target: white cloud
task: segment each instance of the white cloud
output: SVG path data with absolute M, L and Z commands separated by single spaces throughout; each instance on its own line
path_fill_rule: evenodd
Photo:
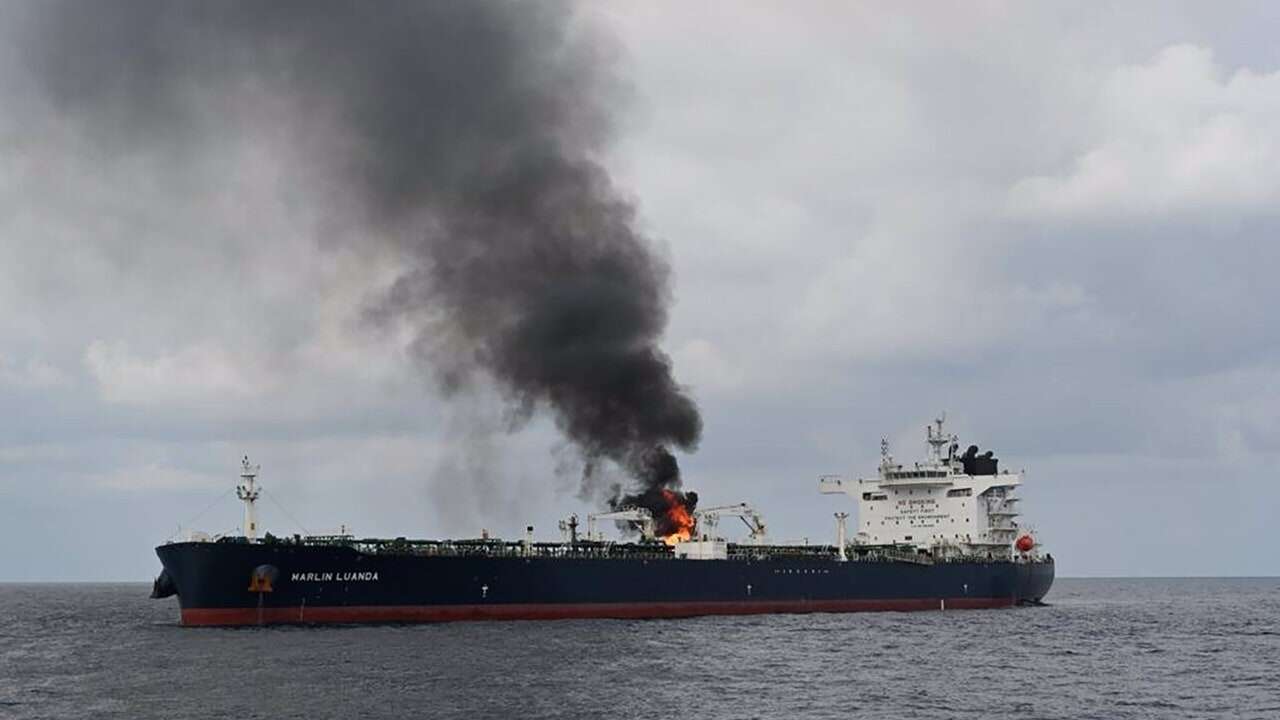
M 1227 75 L 1208 48 L 1185 44 L 1166 47 L 1147 64 L 1116 68 L 1104 82 L 1091 121 L 1097 125 L 1097 135 L 1064 172 L 1027 177 L 1014 184 L 1008 199 L 1014 214 L 1083 215 L 1143 215 L 1192 212 L 1208 209 L 1270 209 L 1280 198 L 1280 72 L 1259 74 L 1246 68 Z
M 71 450 L 64 445 L 48 443 L 26 445 L 0 446 L 0 464 L 11 465 L 36 462 L 43 463 L 52 463 L 69 455 Z
M 198 490 L 209 491 L 230 487 L 228 479 L 156 462 L 152 462 L 143 465 L 118 468 L 111 471 L 92 475 L 94 484 L 105 489 L 121 491 L 151 491 L 155 490 L 172 491 Z
M 97 383 L 102 398 L 108 402 L 129 405 L 187 405 L 213 401 L 218 403 L 256 397 L 268 391 L 275 382 L 262 368 L 254 367 L 249 358 L 231 352 L 212 342 L 186 346 L 174 351 L 143 358 L 132 352 L 126 343 L 95 340 L 86 349 L 84 359 L 87 369 Z
M 680 381 L 691 386 L 696 397 L 704 397 L 710 394 L 719 394 L 741 390 L 745 379 L 745 371 L 739 359 L 731 358 L 717 343 L 705 338 L 693 338 L 683 343 L 672 355 L 674 365 L 679 371 Z

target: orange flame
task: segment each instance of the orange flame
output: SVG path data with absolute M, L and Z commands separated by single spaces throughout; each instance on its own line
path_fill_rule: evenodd
M 668 545 L 673 546 L 680 542 L 687 541 L 692 537 L 695 524 L 694 518 L 676 493 L 667 489 L 662 489 L 662 495 L 667 504 L 667 508 L 664 512 L 666 526 L 677 529 L 661 538 Z

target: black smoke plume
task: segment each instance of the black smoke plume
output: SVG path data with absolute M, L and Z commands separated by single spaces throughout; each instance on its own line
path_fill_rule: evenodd
M 138 0 L 83 2 L 41 0 L 22 6 L 24 59 L 57 111 L 80 124 L 86 135 L 112 151 L 197 145 L 216 119 L 203 112 L 215 100 L 252 88 L 288 103 L 298 142 L 321 170 L 327 187 L 340 187 L 362 213 L 365 242 L 388 244 L 403 256 L 404 271 L 369 314 L 380 322 L 407 323 L 417 330 L 415 351 L 428 360 L 445 389 L 458 389 L 478 369 L 493 379 L 522 420 L 545 410 L 581 454 L 588 488 L 606 462 L 616 463 L 638 482 L 635 496 L 612 500 L 642 502 L 658 487 L 679 487 L 680 473 L 672 449 L 695 450 L 701 433 L 700 414 L 658 344 L 667 323 L 669 268 L 635 226 L 635 212 L 598 161 L 609 140 L 620 85 L 610 71 L 613 52 L 608 40 L 567 3 L 537 2 Z

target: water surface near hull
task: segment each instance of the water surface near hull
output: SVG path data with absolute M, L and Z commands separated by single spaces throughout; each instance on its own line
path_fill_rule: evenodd
M 932 599 L 888 599 L 866 600 L 667 603 L 604 603 L 582 604 L 403 606 L 291 607 L 235 608 L 198 608 L 182 609 L 182 624 L 192 626 L 225 626 L 266 624 L 395 623 L 502 620 L 622 619 L 678 618 L 717 615 L 783 614 L 978 609 L 1011 606 L 1015 601 L 1002 598 L 966 598 Z

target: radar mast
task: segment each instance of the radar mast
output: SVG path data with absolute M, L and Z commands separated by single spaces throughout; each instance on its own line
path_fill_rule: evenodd
M 236 488 L 237 497 L 244 502 L 245 507 L 244 522 L 244 536 L 251 541 L 255 540 L 257 535 L 256 528 L 256 514 L 255 503 L 261 493 L 261 489 L 255 485 L 256 477 L 260 469 L 260 465 L 251 465 L 247 454 L 242 460 L 242 470 L 240 474 L 242 482 Z

